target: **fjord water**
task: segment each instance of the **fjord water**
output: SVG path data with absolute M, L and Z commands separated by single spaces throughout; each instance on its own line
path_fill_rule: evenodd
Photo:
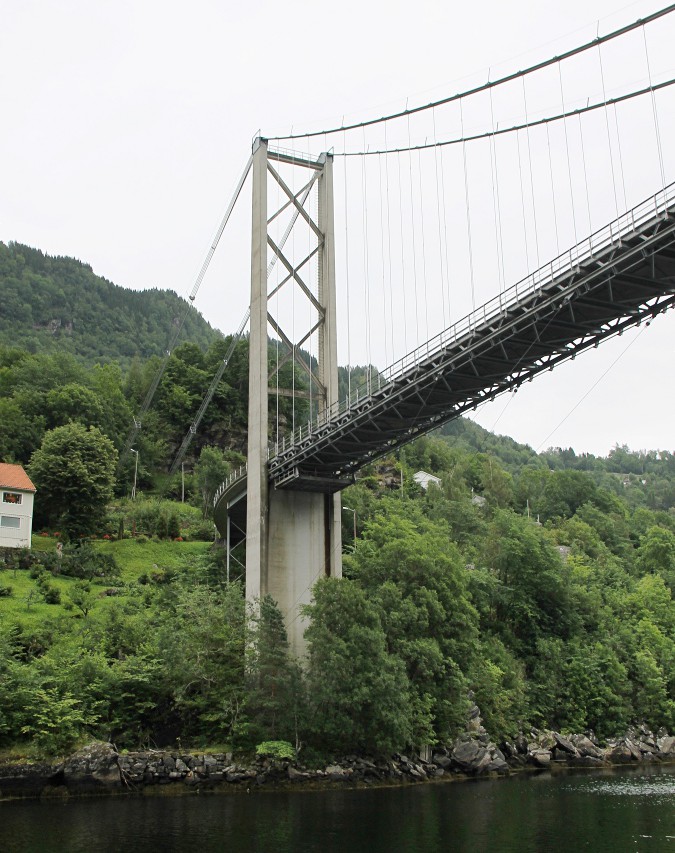
M 366 853 L 401 851 L 484 851 L 530 853 L 653 851 L 675 851 L 675 766 L 583 773 L 525 775 L 503 780 L 431 784 L 386 789 L 264 792 L 178 796 L 152 796 L 36 802 L 0 802 L 0 849 L 13 853 L 83 853 L 107 851 L 250 851 L 257 853 L 304 853 L 308 851 Z

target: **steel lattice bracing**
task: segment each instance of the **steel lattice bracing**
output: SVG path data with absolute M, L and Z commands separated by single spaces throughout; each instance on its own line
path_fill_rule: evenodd
M 520 384 L 610 337 L 650 319 L 675 304 L 675 185 L 670 186 L 492 301 L 379 375 L 371 385 L 352 393 L 351 399 L 327 410 L 324 415 L 270 450 L 268 468 L 272 487 L 331 492 L 344 487 L 364 464 L 469 410 L 485 400 Z M 245 488 L 245 471 L 223 487 L 215 503 Z

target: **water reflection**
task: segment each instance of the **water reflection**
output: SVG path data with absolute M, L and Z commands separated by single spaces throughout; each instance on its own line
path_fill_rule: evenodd
M 250 794 L 146 797 L 35 803 L 0 803 L 0 850 L 21 853 L 86 853 L 102 851 L 246 851 L 257 853 L 304 853 L 308 851 L 366 853 L 398 851 L 486 851 L 528 853 L 575 851 L 675 851 L 675 767 L 593 774 L 531 775 L 503 780 L 355 791 L 259 792 Z

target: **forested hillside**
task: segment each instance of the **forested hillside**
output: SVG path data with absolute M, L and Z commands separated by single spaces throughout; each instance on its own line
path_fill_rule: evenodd
M 186 302 L 171 291 L 156 289 L 133 291 L 120 287 L 94 274 L 90 266 L 72 258 L 47 256 L 38 250 L 16 243 L 0 244 L 0 344 L 19 346 L 31 352 L 69 353 L 91 362 L 114 360 L 127 364 L 135 355 L 144 358 L 163 354 L 168 345 L 173 325 L 185 312 Z M 185 321 L 184 339 L 205 347 L 221 336 L 194 310 L 190 310 Z
M 303 757 L 364 750 L 402 751 L 448 740 L 462 728 L 468 706 L 477 701 L 492 737 L 509 738 L 533 725 L 569 732 L 593 729 L 601 739 L 620 733 L 633 722 L 675 729 L 675 457 L 671 450 L 635 450 L 617 446 L 605 459 L 558 448 L 541 453 L 461 419 L 362 470 L 356 484 L 343 492 L 344 580 L 322 579 L 308 610 L 308 656 L 302 668 L 289 656 L 282 617 L 273 602 L 265 600 L 256 621 L 247 610 L 236 564 L 228 577 L 210 518 L 213 493 L 246 448 L 248 344 L 238 342 L 183 469 L 171 478 L 166 472 L 230 343 L 226 338 L 183 343 L 174 349 L 130 457 L 118 465 L 118 453 L 157 371 L 159 357 L 115 359 L 97 344 L 106 338 L 108 317 L 88 328 L 88 358 L 60 347 L 73 338 L 55 335 L 50 348 L 0 345 L 0 461 L 23 463 L 37 486 L 34 551 L 0 560 L 0 745 L 54 752 L 95 737 L 123 746 L 216 743 L 247 751 L 271 737 L 304 746 Z M 57 288 L 54 265 L 91 284 L 93 273 L 78 262 L 33 256 L 27 264 L 18 247 L 1 247 L 0 262 L 25 273 L 39 308 L 41 289 Z M 280 429 L 287 430 L 309 413 L 306 401 L 292 410 L 288 399 L 279 398 Z M 423 492 L 413 478 L 420 469 L 440 477 L 440 485 Z M 303 383 L 287 364 L 279 384 Z M 366 374 L 360 367 L 351 373 L 352 386 Z M 56 557 L 56 541 L 66 542 L 62 557 Z M 268 357 L 274 366 L 277 350 L 271 342 Z M 154 348 L 140 339 L 139 353 Z

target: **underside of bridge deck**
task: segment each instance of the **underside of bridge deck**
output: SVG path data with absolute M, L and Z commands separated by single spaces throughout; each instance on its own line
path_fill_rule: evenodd
M 379 387 L 371 388 L 355 403 L 269 459 L 270 482 L 277 488 L 336 491 L 348 484 L 356 471 L 371 460 L 456 417 L 504 391 L 510 390 L 626 329 L 652 319 L 675 304 L 675 213 L 672 209 L 638 231 L 624 234 L 605 250 L 570 267 L 481 324 L 473 325 L 449 344 L 441 346 L 397 376 L 380 379 Z

